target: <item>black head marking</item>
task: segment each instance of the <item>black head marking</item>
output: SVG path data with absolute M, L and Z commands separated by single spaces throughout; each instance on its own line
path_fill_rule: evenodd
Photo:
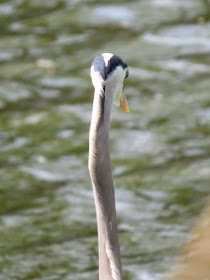
M 109 61 L 107 66 L 106 69 L 106 78 L 112 73 L 113 73 L 117 66 L 120 66 L 118 65 L 122 66 L 123 69 L 126 69 L 128 67 L 126 63 L 119 57 L 115 55 L 113 55 Z
M 122 60 L 119 56 L 115 55 L 112 56 L 106 66 L 105 61 L 103 55 L 99 55 L 93 60 L 92 65 L 93 66 L 95 71 L 100 73 L 100 74 L 104 81 L 105 81 L 110 74 L 114 72 L 114 71 L 119 65 L 124 69 L 128 68 L 127 63 Z

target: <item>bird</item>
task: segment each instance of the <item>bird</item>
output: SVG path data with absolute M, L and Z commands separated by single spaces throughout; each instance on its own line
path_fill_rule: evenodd
M 127 100 L 123 90 L 123 86 L 124 80 L 129 76 L 128 64 L 118 56 L 110 53 L 103 53 L 103 54 L 96 56 L 91 65 L 91 73 L 92 83 L 95 89 L 94 93 L 92 115 L 89 136 L 89 154 L 88 165 L 90 176 L 92 182 L 96 213 L 98 236 L 99 273 L 99 280 L 122 280 L 122 271 L 118 236 L 116 214 L 115 195 L 110 156 L 109 139 L 110 122 L 112 103 L 124 110 L 125 112 L 129 112 L 129 108 Z

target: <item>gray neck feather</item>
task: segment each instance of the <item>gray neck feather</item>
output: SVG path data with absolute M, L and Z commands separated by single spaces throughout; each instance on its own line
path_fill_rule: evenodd
M 104 95 L 103 89 L 96 91 L 95 90 L 92 117 L 89 139 L 89 170 L 92 182 L 94 195 L 97 218 L 98 235 L 99 245 L 99 280 L 122 280 L 122 274 L 117 229 L 115 201 L 114 186 L 112 176 L 110 156 L 109 145 L 109 139 L 110 119 L 113 96 L 113 91 L 111 86 L 107 85 L 106 88 L 104 104 L 104 108 L 101 108 L 101 98 L 103 93 Z M 101 122 L 102 113 L 103 115 L 103 121 Z

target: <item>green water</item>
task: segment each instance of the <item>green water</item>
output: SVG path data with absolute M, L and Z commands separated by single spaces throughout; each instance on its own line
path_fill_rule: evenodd
M 124 84 L 131 112 L 127 114 L 113 107 L 112 121 L 110 137 L 113 171 L 115 183 L 120 241 L 124 279 L 152 280 L 160 279 L 172 264 L 204 204 L 209 191 L 210 179 L 210 18 L 208 1 L 195 0 L 177 1 L 152 0 L 148 1 L 123 1 L 111 2 L 56 0 L 47 1 L 33 0 L 0 1 L 0 178 L 0 280 L 71 280 L 98 279 L 97 236 L 93 195 L 87 168 L 88 148 L 88 135 L 93 96 L 93 89 L 89 75 L 89 68 L 93 58 L 103 52 L 112 52 L 124 58 L 130 67 L 130 75 Z

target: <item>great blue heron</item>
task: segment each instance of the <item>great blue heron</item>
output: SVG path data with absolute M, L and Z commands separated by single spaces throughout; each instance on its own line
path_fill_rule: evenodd
M 109 144 L 109 136 L 111 107 L 113 102 L 117 106 L 122 108 L 124 111 L 129 112 L 128 104 L 125 96 L 123 92 L 123 84 L 124 80 L 128 75 L 128 65 L 119 57 L 109 53 L 105 53 L 98 56 L 92 61 L 91 74 L 92 82 L 95 88 L 92 115 L 89 138 L 89 170 L 92 182 L 94 195 L 97 218 L 98 237 L 99 249 L 99 280 L 122 280 L 122 273 L 117 229 L 116 214 L 114 187 L 111 168 Z

